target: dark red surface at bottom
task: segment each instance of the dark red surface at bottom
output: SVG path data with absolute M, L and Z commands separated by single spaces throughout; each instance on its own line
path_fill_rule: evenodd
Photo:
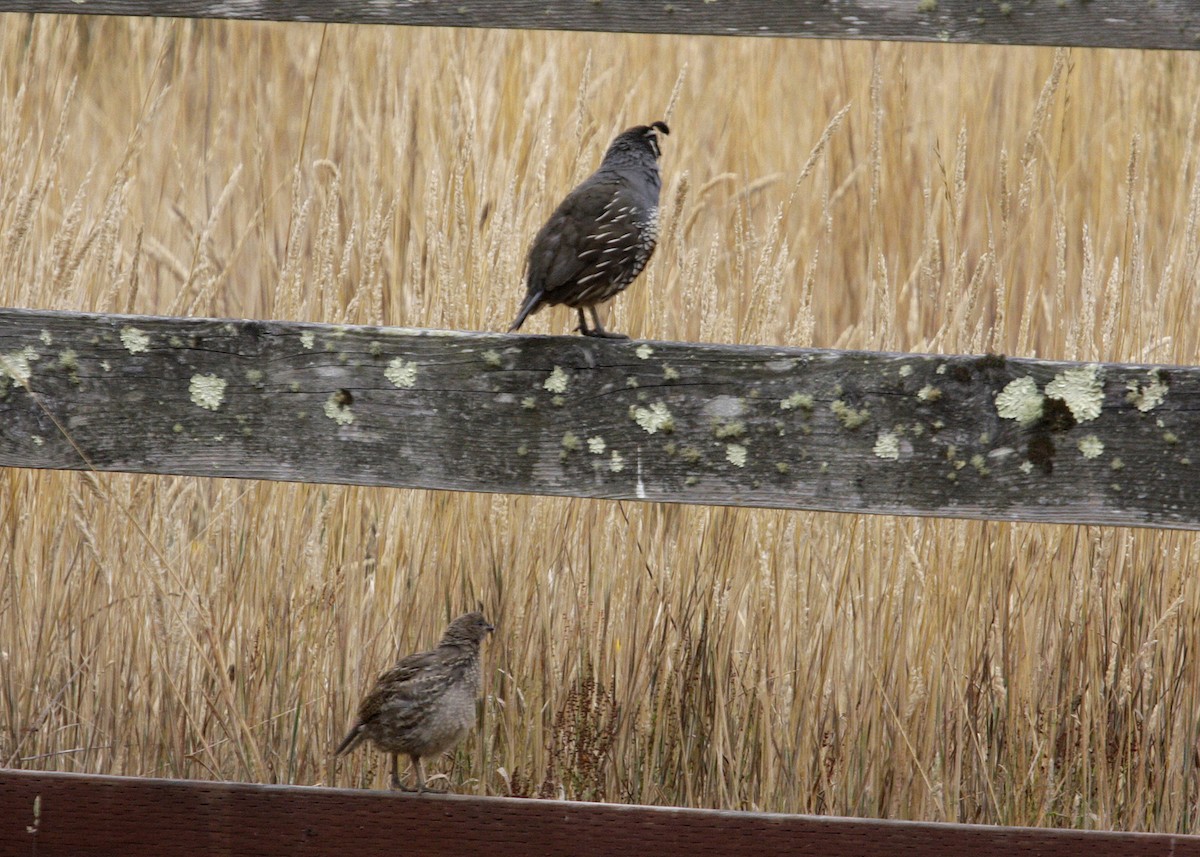
M 738 854 L 866 855 L 987 855 L 991 854 L 1088 855 L 1200 855 L 1200 837 L 885 821 L 567 802 L 392 793 L 356 790 L 113 777 L 8 770 L 0 772 L 0 854 L 5 855 L 255 855 L 457 855 L 478 853 L 496 857 L 534 855 L 651 854 L 656 857 Z

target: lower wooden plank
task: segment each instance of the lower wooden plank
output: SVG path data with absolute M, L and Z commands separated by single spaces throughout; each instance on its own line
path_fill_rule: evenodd
M 132 778 L 24 771 L 0 771 L 0 855 L 128 855 L 311 855 L 346 857 L 371 854 L 444 855 L 485 854 L 491 857 L 538 855 L 607 855 L 652 854 L 656 857 L 753 854 L 856 855 L 1087 855 L 1091 857 L 1140 857 L 1144 855 L 1200 855 L 1200 837 L 1190 836 L 923 823 L 585 803 L 393 793 L 323 788 Z

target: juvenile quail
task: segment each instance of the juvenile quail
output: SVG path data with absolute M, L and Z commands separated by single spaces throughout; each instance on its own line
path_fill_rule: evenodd
M 338 756 L 355 749 L 363 740 L 370 740 L 380 751 L 391 754 L 391 788 L 403 789 L 398 770 L 398 757 L 402 752 L 410 757 L 416 770 L 418 792 L 426 791 L 422 758 L 436 755 L 454 746 L 473 728 L 476 720 L 476 702 L 480 687 L 479 651 L 481 642 L 494 628 L 479 611 L 457 617 L 447 628 L 436 648 L 406 656 L 381 676 L 360 704 L 356 721 L 336 750 Z
M 627 339 L 623 334 L 605 331 L 595 308 L 624 290 L 644 268 L 655 249 L 659 228 L 659 198 L 661 183 L 658 162 L 661 154 L 658 133 L 669 134 L 669 127 L 662 121 L 627 129 L 612 141 L 598 170 L 568 194 L 535 237 L 528 254 L 526 266 L 526 296 L 509 331 L 518 330 L 527 317 L 542 306 L 564 304 L 577 310 L 581 335 Z M 583 310 L 591 311 L 593 326 L 589 328 Z

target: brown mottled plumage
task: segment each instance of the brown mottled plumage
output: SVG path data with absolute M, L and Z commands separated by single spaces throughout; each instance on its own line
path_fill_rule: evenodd
M 392 756 L 391 788 L 402 788 L 398 770 L 398 757 L 401 753 L 409 755 L 416 769 L 418 793 L 426 790 L 422 759 L 443 752 L 458 743 L 476 722 L 476 701 L 480 688 L 479 650 L 482 640 L 494 629 L 479 611 L 457 617 L 448 627 L 436 648 L 407 656 L 380 677 L 360 704 L 356 721 L 336 750 L 339 756 L 352 750 L 364 740 L 369 740 L 380 750 Z
M 567 195 L 532 241 L 526 264 L 526 296 L 509 331 L 518 330 L 528 316 L 542 306 L 564 304 L 578 311 L 580 333 L 589 336 L 628 338 L 603 329 L 596 308 L 629 286 L 645 267 L 656 247 L 659 228 L 659 199 L 661 183 L 658 162 L 660 156 L 659 133 L 669 134 L 668 125 L 660 121 L 627 129 L 612 141 L 598 170 Z M 591 311 L 593 326 L 589 328 L 583 310 Z

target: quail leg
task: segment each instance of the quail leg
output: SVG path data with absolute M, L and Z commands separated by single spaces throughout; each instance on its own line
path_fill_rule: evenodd
M 589 308 L 591 312 L 594 326 L 590 329 L 585 329 L 583 308 L 579 310 L 580 320 L 580 329 L 581 334 L 600 338 L 617 339 L 629 339 L 628 335 L 607 331 L 603 326 L 600 320 L 596 307 L 594 305 Z
M 391 754 L 392 764 L 392 768 L 390 782 L 390 789 L 408 792 L 412 790 L 405 787 L 399 775 L 398 764 L 398 753 Z
M 422 759 L 418 756 L 414 755 L 412 758 L 417 772 L 417 794 L 424 793 L 426 790 Z

